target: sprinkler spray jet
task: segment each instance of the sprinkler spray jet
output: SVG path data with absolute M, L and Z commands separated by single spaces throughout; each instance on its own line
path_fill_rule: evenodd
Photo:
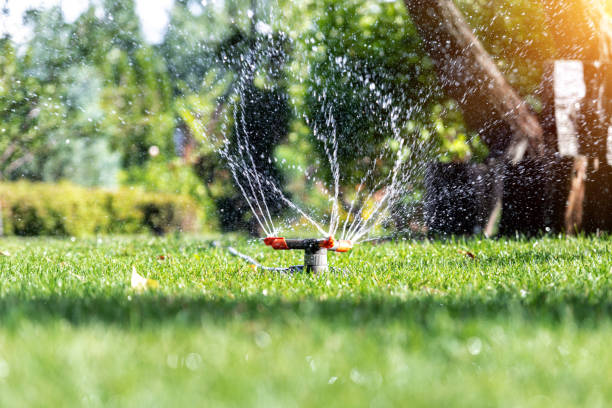
M 327 271 L 327 251 L 344 252 L 348 252 L 353 246 L 352 242 L 348 240 L 335 240 L 331 237 L 324 239 L 286 239 L 282 237 L 268 237 L 263 240 L 266 245 L 271 247 L 276 250 L 305 250 L 304 265 L 305 272 L 311 272 L 315 273 Z

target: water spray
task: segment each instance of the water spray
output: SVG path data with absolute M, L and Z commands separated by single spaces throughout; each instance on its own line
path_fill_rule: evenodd
M 351 241 L 347 240 L 336 240 L 331 237 L 324 239 L 310 238 L 312 239 L 288 239 L 281 237 L 268 237 L 263 240 L 266 245 L 271 247 L 276 250 L 304 250 L 304 271 L 313 273 L 326 272 L 328 268 L 327 261 L 327 251 L 342 252 L 347 252 L 351 250 L 353 245 Z

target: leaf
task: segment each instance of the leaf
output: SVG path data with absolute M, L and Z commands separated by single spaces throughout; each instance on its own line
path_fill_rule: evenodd
M 459 253 L 468 257 L 471 259 L 476 259 L 476 254 L 475 256 L 472 252 L 460 249 L 458 251 Z
M 429 286 L 423 286 L 422 285 L 421 290 L 431 295 L 446 295 L 446 293 L 445 292 L 440 290 L 440 289 L 428 287 Z
M 12 255 L 7 251 L 4 251 L 0 250 L 0 256 L 4 256 L 8 257 Z
M 142 276 L 137 272 L 135 266 L 132 267 L 131 284 L 132 288 L 138 291 L 143 291 L 147 289 L 155 289 L 159 288 L 159 282 L 156 280 L 146 278 Z

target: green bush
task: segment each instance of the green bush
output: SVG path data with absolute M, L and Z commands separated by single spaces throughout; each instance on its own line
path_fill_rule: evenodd
M 68 183 L 52 184 L 22 182 L 13 183 L 0 183 L 0 208 L 3 219 L 4 234 L 24 236 L 41 235 L 78 236 L 94 234 L 125 233 L 138 233 L 149 232 L 160 234 L 177 231 L 193 232 L 198 230 L 201 217 L 201 210 L 192 198 L 182 195 L 144 192 L 138 189 L 122 188 L 116 190 L 94 189 L 79 187 Z

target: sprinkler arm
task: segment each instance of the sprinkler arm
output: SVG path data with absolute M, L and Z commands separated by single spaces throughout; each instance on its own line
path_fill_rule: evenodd
M 311 251 L 321 249 L 325 249 L 336 252 L 347 252 L 352 249 L 353 243 L 349 240 L 336 240 L 332 237 L 324 239 L 288 239 L 281 237 L 268 237 L 263 240 L 266 246 L 270 246 L 274 249 L 279 250 L 291 250 L 295 249 L 300 250 L 309 250 Z

